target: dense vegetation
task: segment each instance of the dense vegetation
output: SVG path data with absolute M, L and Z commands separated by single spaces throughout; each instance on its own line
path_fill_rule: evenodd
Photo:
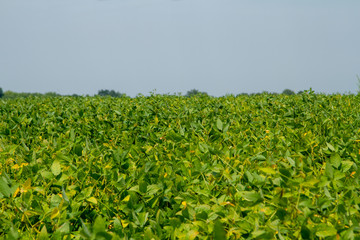
M 81 97 L 35 97 L 0 100 L 0 238 L 17 239 L 62 239 L 226 239 L 352 239 L 360 237 L 359 157 L 360 139 L 360 96 L 350 95 L 320 95 L 308 92 L 298 95 L 262 95 L 214 98 L 204 95 L 190 97 L 153 95 L 149 97 L 125 98 Z

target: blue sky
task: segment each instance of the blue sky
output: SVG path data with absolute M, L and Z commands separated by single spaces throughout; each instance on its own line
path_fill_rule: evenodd
M 287 88 L 297 91 L 312 88 L 317 92 L 332 93 L 356 92 L 358 88 L 356 74 L 360 75 L 360 1 L 304 0 L 291 1 L 272 0 L 107 0 L 0 0 L 0 88 L 19 92 L 46 92 L 53 91 L 63 94 L 94 94 L 101 89 L 112 89 L 135 97 L 138 93 L 147 94 L 155 90 L 159 93 L 183 93 L 194 88 L 216 96 L 232 93 L 271 91 L 280 92 Z

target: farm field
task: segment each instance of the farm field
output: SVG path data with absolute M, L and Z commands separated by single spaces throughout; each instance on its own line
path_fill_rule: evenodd
M 28 98 L 0 100 L 0 239 L 360 239 L 360 199 L 359 195 L 360 129 L 360 95 L 324 95 L 307 92 L 299 95 L 279 95 L 229 96 L 217 98 L 205 96 L 192 97 L 155 95 L 132 98 L 85 97 Z

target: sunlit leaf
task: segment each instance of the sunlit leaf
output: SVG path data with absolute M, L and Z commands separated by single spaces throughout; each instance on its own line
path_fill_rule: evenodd
M 330 160 L 331 164 L 336 168 L 338 168 L 340 165 L 342 161 L 342 160 L 339 154 L 335 153 L 331 155 Z
M 6 197 L 10 197 L 11 193 L 11 190 L 7 182 L 0 176 L 0 194 L 1 194 Z
M 91 203 L 96 204 L 98 204 L 98 202 L 96 198 L 94 197 L 89 197 L 91 198 L 87 198 L 86 200 Z
M 56 176 L 60 174 L 61 172 L 61 165 L 59 161 L 57 160 L 55 160 L 51 166 L 51 172 Z
M 216 126 L 221 132 L 223 129 L 223 124 L 221 120 L 219 119 L 217 119 L 216 122 Z

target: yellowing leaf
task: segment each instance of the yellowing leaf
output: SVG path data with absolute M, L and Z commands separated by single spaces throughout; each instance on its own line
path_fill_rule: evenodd
M 109 164 L 104 167 L 106 169 L 111 169 L 113 167 Z
M 20 188 L 18 187 L 13 194 L 13 198 L 14 196 L 15 198 L 20 191 Z
M 57 217 L 60 213 L 59 209 L 57 207 L 52 211 L 51 215 L 51 219 L 53 219 Z
M 146 152 L 144 153 L 148 153 L 154 148 L 151 146 L 146 146 L 145 149 L 146 147 Z
M 89 197 L 91 198 L 87 198 L 86 200 L 91 203 L 96 204 L 98 204 L 98 202 L 96 198 L 94 197 Z
M 190 230 L 187 234 L 187 238 L 186 239 L 192 240 L 196 238 L 199 233 L 198 231 L 194 230 Z
M 274 210 L 268 207 L 263 207 L 265 208 L 260 209 L 260 213 L 261 212 L 265 213 L 265 215 L 269 215 L 275 212 L 274 211 Z
M 128 202 L 130 199 L 130 195 L 127 195 L 122 201 Z
M 125 220 L 121 220 L 122 227 L 125 228 L 130 224 Z
M 221 204 L 219 205 L 226 206 L 224 205 L 229 205 L 234 207 L 235 205 L 232 203 L 228 201 L 226 202 L 219 203 Z
M 273 175 L 274 174 L 276 174 L 276 172 L 273 168 L 267 167 L 263 168 L 259 168 L 259 170 L 265 173 Z
M 11 167 L 11 168 L 16 170 L 20 168 L 21 167 L 17 164 L 16 164 Z
M 25 182 L 22 187 L 21 192 L 26 192 L 32 188 L 31 185 L 31 178 L 28 178 Z

